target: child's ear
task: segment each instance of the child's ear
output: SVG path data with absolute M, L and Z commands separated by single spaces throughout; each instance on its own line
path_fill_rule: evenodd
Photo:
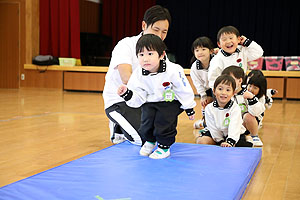
M 145 21 L 142 21 L 142 29 L 144 32 L 147 28 L 147 25 Z
M 240 78 L 239 81 L 240 84 L 244 83 L 243 82 L 243 78 Z
M 164 50 L 162 54 L 160 57 L 161 60 L 165 57 L 166 53 Z
M 217 42 L 218 47 L 221 49 L 221 46 L 219 42 Z

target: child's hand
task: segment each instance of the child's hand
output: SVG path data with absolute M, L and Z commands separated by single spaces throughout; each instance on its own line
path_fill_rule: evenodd
M 219 48 L 214 48 L 213 50 L 213 54 L 217 54 L 219 50 Z
M 205 109 L 206 106 L 212 102 L 213 102 L 213 98 L 209 96 L 205 96 L 207 97 L 201 98 L 200 102 L 203 109 Z
M 125 85 L 121 85 L 118 89 L 117 94 L 120 96 L 124 94 L 127 90 L 127 86 Z
M 195 114 L 192 115 L 187 117 L 189 117 L 189 120 L 194 120 L 195 118 Z
M 225 142 L 222 142 L 220 146 L 223 147 L 232 147 L 229 143 Z
M 205 95 L 203 98 L 202 96 L 200 102 L 203 109 L 205 108 L 208 103 L 207 98 Z
M 243 94 L 244 99 L 252 99 L 254 96 L 251 92 L 247 91 Z
M 243 45 L 243 44 L 246 40 L 247 38 L 246 37 L 242 35 L 240 38 L 241 38 L 241 40 L 239 44 L 242 45 Z

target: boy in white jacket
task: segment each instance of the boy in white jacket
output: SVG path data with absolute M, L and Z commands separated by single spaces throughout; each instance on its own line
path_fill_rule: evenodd
M 263 55 L 263 49 L 256 42 L 252 41 L 244 36 L 240 36 L 239 31 L 235 27 L 231 26 L 225 26 L 218 31 L 217 37 L 218 45 L 221 49 L 213 59 L 211 60 L 209 69 L 208 74 L 209 88 L 213 88 L 215 80 L 222 72 L 225 68 L 229 66 L 234 65 L 241 67 L 246 74 L 247 68 L 247 62 L 257 59 Z
M 216 80 L 214 86 L 213 92 L 216 100 L 208 105 L 205 109 L 206 115 L 206 120 L 207 128 L 202 133 L 195 141 L 199 144 L 204 144 L 219 145 L 222 147 L 252 147 L 252 143 L 246 141 L 244 133 L 246 130 L 243 124 L 241 113 L 240 109 L 236 102 L 231 99 L 233 97 L 236 85 L 235 80 L 231 76 L 227 75 L 220 75 Z
M 144 143 L 140 151 L 140 155 L 147 156 L 154 159 L 160 159 L 168 157 L 170 154 L 170 147 L 175 141 L 178 116 L 184 109 L 190 120 L 194 119 L 194 108 L 196 104 L 194 100 L 194 94 L 181 66 L 164 59 L 166 47 L 162 40 L 158 37 L 152 34 L 148 34 L 142 36 L 138 41 L 136 47 L 136 53 L 141 67 L 136 69 L 132 74 L 127 86 L 121 85 L 118 90 L 118 94 L 125 99 L 127 105 L 131 107 L 141 107 L 142 111 L 141 124 L 139 131 Z M 152 152 L 155 147 L 157 141 L 158 147 L 152 154 Z

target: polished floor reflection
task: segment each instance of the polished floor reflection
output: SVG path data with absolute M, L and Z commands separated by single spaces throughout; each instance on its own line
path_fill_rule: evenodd
M 108 120 L 104 112 L 102 94 L 85 92 L 68 92 L 55 89 L 29 89 L 0 89 L 0 187 L 54 167 L 104 148 L 110 146 L 108 124 Z M 284 100 L 275 100 L 272 108 L 266 112 L 262 128 L 259 133 L 264 143 L 261 161 L 242 199 L 300 199 L 300 101 Z M 194 135 L 198 130 L 193 130 L 193 124 L 184 113 L 179 116 L 177 142 L 194 143 Z M 196 108 L 197 118 L 201 118 L 201 109 L 199 104 Z M 200 100 L 196 98 L 198 105 Z

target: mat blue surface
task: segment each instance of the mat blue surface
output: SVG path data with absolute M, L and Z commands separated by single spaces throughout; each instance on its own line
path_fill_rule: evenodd
M 185 200 L 208 199 L 240 199 L 261 158 L 261 149 L 251 148 L 222 148 L 217 146 L 176 143 L 171 147 L 171 157 L 160 160 L 154 160 L 147 157 L 143 157 L 139 155 L 139 151 L 140 147 L 125 142 L 99 151 L 17 182 L 8 185 L 0 188 L 0 199 L 7 200 L 54 200 L 58 199 L 63 200 L 100 200 L 150 200 L 159 199 L 166 200 L 173 199 Z

